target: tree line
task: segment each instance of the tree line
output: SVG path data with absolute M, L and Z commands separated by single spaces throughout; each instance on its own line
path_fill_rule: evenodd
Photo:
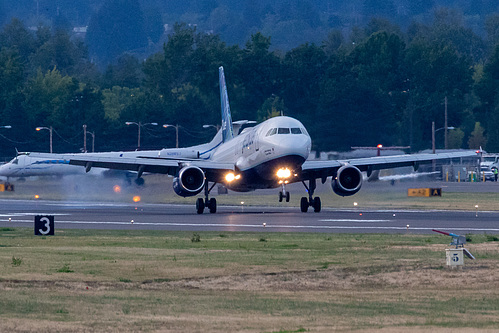
M 451 12 L 442 11 L 429 25 L 414 23 L 404 32 L 395 24 L 383 19 L 373 19 L 364 27 L 355 28 L 347 38 L 338 30 L 332 30 L 321 44 L 305 43 L 286 52 L 272 49 L 272 37 L 259 32 L 253 33 L 244 46 L 226 44 L 219 35 L 202 33 L 185 24 L 176 24 L 162 50 L 142 60 L 125 52 L 103 71 L 94 64 L 83 41 L 73 37 L 67 30 L 39 26 L 32 31 L 15 18 L 0 31 L 0 125 L 11 125 L 12 129 L 0 129 L 0 149 L 2 156 L 14 155 L 14 147 L 21 151 L 48 151 L 48 133 L 36 132 L 35 128 L 41 126 L 54 128 L 54 152 L 78 152 L 83 146 L 83 124 L 95 135 L 96 151 L 135 149 L 137 145 L 137 125 L 126 126 L 124 122 L 156 123 L 160 125 L 142 125 L 141 147 L 146 150 L 175 146 L 175 129 L 160 126 L 164 124 L 179 125 L 179 140 L 181 147 L 207 141 L 215 133 L 212 128 L 203 128 L 204 124 L 217 125 L 220 121 L 220 106 L 218 86 L 218 66 L 225 67 L 230 102 L 234 120 L 246 119 L 260 121 L 279 114 L 289 115 L 302 121 L 311 134 L 315 151 L 349 150 L 351 146 L 410 145 L 414 151 L 431 147 L 431 123 L 435 122 L 437 130 L 444 126 L 444 100 L 447 99 L 448 125 L 456 128 L 449 131 L 449 148 L 476 148 L 480 145 L 489 151 L 499 151 L 499 84 L 499 32 L 499 14 L 488 21 L 489 33 L 487 39 L 481 38 L 455 19 Z M 437 148 L 443 147 L 443 131 L 437 131 Z

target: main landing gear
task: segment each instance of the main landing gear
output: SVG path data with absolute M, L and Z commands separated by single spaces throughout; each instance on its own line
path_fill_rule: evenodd
M 308 187 L 304 181 L 302 181 L 302 182 L 305 187 L 306 188 L 309 195 L 308 200 L 307 197 L 302 197 L 300 202 L 300 206 L 301 212 L 307 212 L 309 207 L 313 207 L 314 208 L 314 212 L 320 212 L 321 210 L 321 202 L 320 197 L 317 197 L 313 198 L 313 195 L 316 188 L 316 183 L 315 179 L 310 179 L 309 181 L 309 185 Z
M 217 206 L 216 199 L 214 198 L 209 199 L 209 194 L 216 184 L 217 183 L 213 183 L 213 184 L 209 189 L 208 186 L 208 182 L 206 181 L 204 186 L 205 198 L 206 199 L 200 198 L 198 198 L 196 202 L 196 209 L 198 214 L 202 214 L 203 213 L 205 208 L 209 209 L 210 213 L 216 213 L 217 209 Z

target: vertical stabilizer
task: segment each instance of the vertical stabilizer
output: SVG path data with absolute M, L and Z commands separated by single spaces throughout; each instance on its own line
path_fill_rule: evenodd
M 226 142 L 230 140 L 234 137 L 231 114 L 230 109 L 225 79 L 223 66 L 219 66 L 219 80 L 220 90 L 221 106 L 222 126 L 221 131 L 222 129 L 222 141 Z

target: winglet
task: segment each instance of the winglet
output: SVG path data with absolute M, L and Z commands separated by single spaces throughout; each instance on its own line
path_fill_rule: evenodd
M 222 127 L 222 139 L 224 143 L 230 140 L 234 137 L 234 134 L 230 109 L 225 79 L 223 66 L 219 66 L 219 77 L 220 91 L 221 105 Z

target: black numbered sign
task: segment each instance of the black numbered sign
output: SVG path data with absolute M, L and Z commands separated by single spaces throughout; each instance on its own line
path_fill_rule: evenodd
M 35 215 L 34 228 L 34 234 L 43 236 L 48 235 L 54 235 L 54 228 L 55 230 L 54 221 L 54 216 L 49 216 L 37 215 L 36 217 Z

